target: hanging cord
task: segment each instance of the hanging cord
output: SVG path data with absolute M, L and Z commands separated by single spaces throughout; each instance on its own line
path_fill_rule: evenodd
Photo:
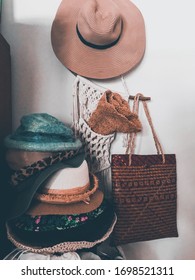
M 150 97 L 146 97 L 141 94 L 135 96 L 131 95 L 129 90 L 127 84 L 123 75 L 120 76 L 123 85 L 126 96 L 128 96 L 128 101 L 130 100 L 134 100 L 133 107 L 133 112 L 137 114 L 138 116 L 138 106 L 139 100 L 146 101 L 152 100 L 151 99 Z M 126 147 L 126 153 L 128 153 L 128 148 L 130 144 L 130 143 L 136 136 L 136 134 L 134 133 L 132 134 L 125 134 L 125 136 L 123 138 L 123 146 Z M 129 102 L 129 107 L 131 110 L 130 104 Z M 132 143 L 135 144 L 135 141 Z
M 21 256 L 19 255 L 21 254 L 23 250 L 18 248 L 16 248 L 10 252 L 4 259 L 4 260 L 14 260 L 17 256 Z M 11 256 L 11 259 L 10 258 Z
M 121 77 L 121 79 L 125 92 L 125 93 L 128 97 L 129 98 L 130 97 L 130 93 L 125 80 L 123 75 L 119 76 Z
M 120 76 L 122 83 L 125 93 L 125 95 L 128 96 L 128 101 L 130 97 L 130 92 L 129 90 L 126 82 L 123 75 Z M 123 137 L 123 147 L 128 147 L 129 139 L 129 134 L 125 133 Z M 129 106 L 130 110 L 131 109 L 130 107 L 130 103 Z
M 72 129 L 73 127 L 75 137 L 77 137 L 78 136 L 77 127 L 79 116 L 78 96 L 78 77 L 77 77 L 74 83 L 73 88 L 73 120 Z
M 135 96 L 134 101 L 133 108 L 133 112 L 137 114 L 138 116 L 139 110 L 139 105 L 140 97 L 142 97 L 142 102 L 145 113 L 146 116 L 151 129 L 157 152 L 157 154 L 161 154 L 163 163 L 165 163 L 165 156 L 161 145 L 157 135 L 154 128 L 151 116 L 150 115 L 146 101 L 143 100 L 143 96 L 144 97 L 141 93 L 139 93 Z M 130 133 L 129 137 L 128 146 L 127 144 L 126 154 L 129 154 L 129 165 L 131 165 L 131 157 L 134 152 L 135 148 L 135 139 L 137 134 L 135 133 Z
M 147 104 L 145 101 L 142 101 L 145 113 L 149 123 L 150 127 L 151 128 L 153 137 L 157 151 L 157 153 L 162 155 L 163 163 L 165 163 L 165 156 L 161 145 L 155 130 L 153 124 L 152 119 L 149 112 Z
M 133 133 L 131 133 L 127 136 L 129 136 L 126 152 L 126 154 L 129 154 L 129 165 L 131 165 L 131 159 L 133 152 L 134 154 L 135 146 L 135 141 L 137 133 L 135 132 Z M 139 99 L 141 95 L 142 94 L 137 94 L 134 98 L 133 109 L 133 113 L 137 114 L 138 116 L 139 112 Z
M 121 79 L 125 92 L 127 95 L 129 100 L 132 99 L 130 100 L 134 100 L 135 96 L 131 95 L 130 94 L 130 93 L 125 80 L 123 75 L 119 76 L 121 77 Z M 148 97 L 141 95 L 139 99 L 142 101 L 147 101 L 151 100 L 151 97 Z
M 21 258 L 21 256 L 22 256 L 26 253 L 30 253 L 28 252 L 32 253 L 31 252 L 28 248 L 27 250 L 22 250 L 19 256 L 18 255 L 18 260 L 22 259 Z

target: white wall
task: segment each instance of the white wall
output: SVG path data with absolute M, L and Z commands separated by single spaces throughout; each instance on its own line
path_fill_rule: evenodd
M 170 238 L 132 244 L 123 247 L 129 259 L 195 259 L 195 141 L 195 122 L 194 118 L 195 108 L 195 41 L 194 30 L 195 22 L 194 11 L 195 5 L 193 0 L 182 1 L 178 0 L 134 0 L 133 2 L 137 5 L 143 14 L 146 26 L 147 43 L 145 56 L 141 64 L 133 71 L 126 75 L 126 80 L 132 95 L 140 91 L 147 96 L 151 96 L 152 100 L 149 104 L 150 111 L 157 131 L 166 153 L 176 153 L 177 157 L 178 187 L 178 222 L 179 238 Z M 55 116 L 66 123 L 72 123 L 72 84 L 75 78 L 67 69 L 62 66 L 53 53 L 50 41 L 50 28 L 57 9 L 61 0 L 4 0 L 2 15 L 2 33 L 10 44 L 12 55 L 13 97 L 13 128 L 16 128 L 22 115 L 34 112 L 46 112 Z M 138 145 L 140 153 L 155 153 L 154 147 L 148 126 L 143 133 Z M 96 83 L 103 85 L 116 91 L 124 91 L 120 79 Z M 124 152 L 120 135 L 111 147 L 113 152 Z M 145 119 L 141 120 L 145 127 Z

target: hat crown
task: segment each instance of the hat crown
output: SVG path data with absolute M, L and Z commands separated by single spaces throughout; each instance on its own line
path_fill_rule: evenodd
M 71 137 L 73 133 L 71 129 L 67 127 L 60 121 L 54 117 L 46 113 L 33 113 L 35 114 L 24 115 L 21 119 L 20 121 L 21 125 L 19 128 L 20 131 L 26 132 L 52 134 L 62 134 L 71 135 Z
M 75 167 L 67 167 L 63 169 L 58 171 L 50 178 L 46 181 L 44 185 L 44 189 L 53 190 L 70 190 L 76 188 L 81 188 L 89 184 L 89 171 L 87 163 L 85 159 L 82 164 L 79 166 L 75 168 Z
M 102 45 L 108 44 L 112 43 L 118 39 L 121 34 L 122 30 L 122 20 L 120 12 L 118 7 L 116 3 L 111 0 L 97 0 L 93 1 L 87 1 L 85 5 L 84 4 L 79 13 L 78 18 L 77 26 L 80 33 L 83 38 L 88 42 L 93 44 Z
M 20 125 L 12 134 L 7 136 L 4 141 L 6 147 L 11 148 L 23 150 L 34 151 L 60 151 L 80 149 L 82 145 L 81 141 L 78 139 L 76 139 L 72 129 L 54 117 L 46 113 L 36 113 L 23 116 L 20 121 Z

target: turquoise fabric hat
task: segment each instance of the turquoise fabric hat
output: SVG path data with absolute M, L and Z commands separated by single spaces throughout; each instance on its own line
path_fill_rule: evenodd
M 73 150 L 81 148 L 82 144 L 80 140 L 75 138 L 72 129 L 68 127 L 63 123 L 54 117 L 46 113 L 36 113 L 23 116 L 20 121 L 20 126 L 16 129 L 14 133 L 6 137 L 4 143 L 7 148 L 24 150 L 33 151 L 58 151 Z

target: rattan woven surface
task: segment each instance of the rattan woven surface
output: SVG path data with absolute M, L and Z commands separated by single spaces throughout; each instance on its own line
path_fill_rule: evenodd
M 165 155 L 165 163 L 162 163 L 162 159 L 161 155 L 132 155 L 131 160 L 131 165 L 129 165 L 129 155 L 112 155 L 112 174 L 113 198 L 115 209 L 118 219 L 114 231 L 114 243 L 118 245 L 133 242 L 149 240 L 168 237 L 174 237 L 178 236 L 176 221 L 176 202 L 177 198 L 176 193 L 176 162 L 175 155 Z

